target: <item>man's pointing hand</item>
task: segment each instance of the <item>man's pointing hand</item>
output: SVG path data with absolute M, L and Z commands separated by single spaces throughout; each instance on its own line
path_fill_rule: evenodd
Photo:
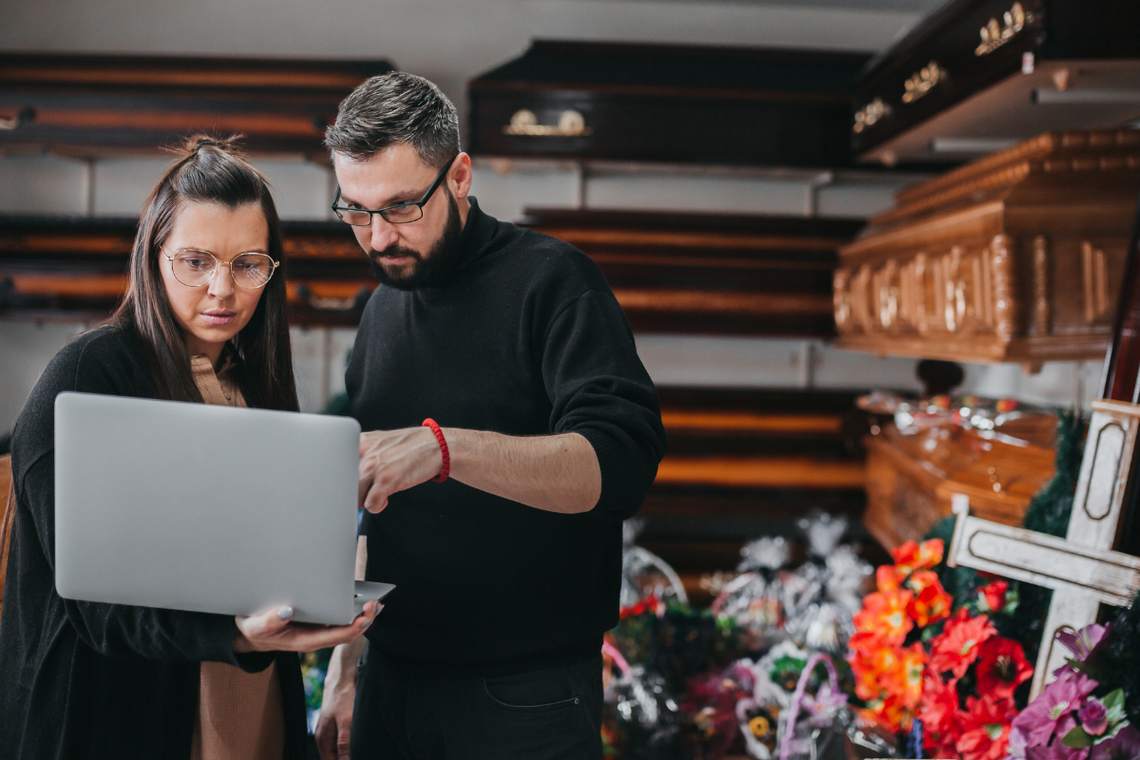
M 361 434 L 360 446 L 359 483 L 360 506 L 372 513 L 378 513 L 386 507 L 391 494 L 411 488 L 435 477 L 441 472 L 443 462 L 440 444 L 430 428 L 421 427 L 387 431 L 374 431 Z

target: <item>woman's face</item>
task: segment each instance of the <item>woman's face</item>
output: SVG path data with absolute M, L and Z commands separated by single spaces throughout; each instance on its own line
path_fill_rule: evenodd
M 220 204 L 192 202 L 186 204 L 177 212 L 171 233 L 159 255 L 159 263 L 169 302 L 176 319 L 183 330 L 190 355 L 205 354 L 216 363 L 226 342 L 247 325 L 255 310 L 264 288 L 249 289 L 236 286 L 228 264 L 239 254 L 253 252 L 268 254 L 268 225 L 259 205 L 251 204 L 230 209 Z M 210 253 L 219 263 L 210 282 L 197 287 L 188 286 L 176 279 L 170 258 L 183 252 Z

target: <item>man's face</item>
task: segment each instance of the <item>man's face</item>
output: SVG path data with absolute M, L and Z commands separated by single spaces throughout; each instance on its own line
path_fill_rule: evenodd
M 466 192 L 470 184 L 470 165 L 466 156 L 462 154 L 453 164 L 443 182 L 423 208 L 423 217 L 415 222 L 394 224 L 373 213 L 371 226 L 353 226 L 353 231 L 361 247 L 369 257 L 373 271 L 381 282 L 403 289 L 412 289 L 434 284 L 448 275 L 459 250 L 458 243 L 466 218 Z M 339 154 L 334 155 L 334 167 L 341 190 L 340 205 L 372 209 L 382 208 L 406 201 L 418 201 L 432 184 L 441 167 L 426 166 L 409 144 L 395 144 L 369 158 L 357 161 Z

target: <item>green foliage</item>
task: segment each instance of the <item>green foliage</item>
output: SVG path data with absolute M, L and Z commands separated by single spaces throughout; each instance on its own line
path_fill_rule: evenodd
M 1098 659 L 1103 662 L 1102 675 L 1102 685 L 1114 690 L 1119 688 L 1128 719 L 1133 725 L 1140 726 L 1140 595 L 1129 606 L 1119 611 L 1113 621 L 1104 652 Z M 1106 697 L 1105 704 L 1109 705 Z
M 1067 531 L 1081 460 L 1085 419 L 1079 407 L 1067 410 L 1058 410 L 1058 432 L 1056 440 L 1057 446 L 1055 462 L 1056 472 L 1053 478 L 1032 500 L 1023 521 L 1024 528 L 1056 536 L 1064 536 Z

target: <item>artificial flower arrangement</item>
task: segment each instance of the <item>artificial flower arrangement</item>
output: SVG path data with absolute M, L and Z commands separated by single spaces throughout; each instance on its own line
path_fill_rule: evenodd
M 1012 721 L 1018 712 L 1013 692 L 1033 674 L 1020 643 L 999 636 L 989 616 L 1009 612 L 1017 603 L 1004 581 L 996 580 L 981 589 L 976 600 L 953 611 L 953 598 L 946 592 L 934 569 L 942 560 L 944 547 L 940 538 L 919 543 L 910 541 L 891 552 L 895 563 L 877 568 L 877 591 L 865 597 L 863 609 L 854 617 L 856 633 L 850 638 L 848 658 L 854 674 L 856 696 L 866 703 L 866 713 L 881 725 L 897 733 L 910 733 L 914 742 L 922 746 L 929 757 L 997 760 L 1006 757 Z
M 1073 655 L 1065 666 L 1057 671 L 1056 677 L 1013 721 L 1009 745 L 1010 760 L 1134 760 L 1140 757 L 1140 732 L 1131 724 L 1125 711 L 1125 689 L 1112 683 L 1121 664 L 1107 650 L 1112 628 L 1093 624 L 1076 633 L 1058 633 L 1057 638 Z

